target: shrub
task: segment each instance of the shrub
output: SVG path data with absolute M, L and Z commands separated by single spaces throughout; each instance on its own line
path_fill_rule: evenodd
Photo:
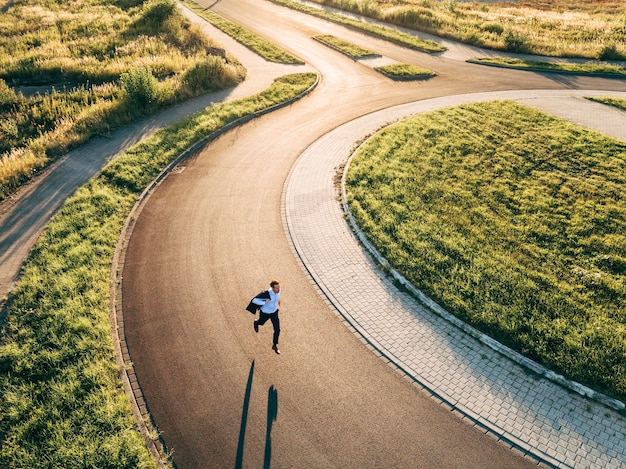
M 186 71 L 181 78 L 182 83 L 193 93 L 218 89 L 224 84 L 225 63 L 220 57 L 210 56 L 195 65 Z
M 491 22 L 483 25 L 482 28 L 484 31 L 499 35 L 500 35 L 504 32 L 504 28 L 502 24 L 500 23 L 495 22 Z
M 126 98 L 129 104 L 141 111 L 149 111 L 157 99 L 158 95 L 158 82 L 147 67 L 137 67 L 121 75 L 121 81 L 123 89 L 126 94 Z
M 524 34 L 514 31 L 509 30 L 505 32 L 503 39 L 504 41 L 505 50 L 511 52 L 523 53 L 527 53 L 530 51 L 528 38 Z
M 416 29 L 423 28 L 428 29 L 440 27 L 440 20 L 434 15 L 432 11 L 426 8 L 413 7 L 409 9 L 393 10 L 391 13 L 384 16 L 385 21 L 402 26 Z
M 158 31 L 163 24 L 167 22 L 167 20 L 177 13 L 177 8 L 175 3 L 170 0 L 156 0 L 147 5 L 143 18 L 146 26 L 156 31 Z
M 16 93 L 8 86 L 4 80 L 0 79 L 0 111 L 9 109 L 15 105 L 18 101 L 18 97 Z
M 626 56 L 618 50 L 617 45 L 613 42 L 604 45 L 600 50 L 598 54 L 598 60 L 622 60 L 626 59 Z

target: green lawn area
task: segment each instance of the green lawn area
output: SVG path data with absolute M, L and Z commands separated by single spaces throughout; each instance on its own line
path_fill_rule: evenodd
M 626 249 L 626 144 L 559 120 L 513 102 L 491 102 L 444 109 L 408 119 L 380 131 L 360 149 L 350 164 L 346 179 L 349 204 L 360 227 L 391 264 L 412 283 L 453 314 L 519 352 L 557 372 L 619 400 L 626 399 Z

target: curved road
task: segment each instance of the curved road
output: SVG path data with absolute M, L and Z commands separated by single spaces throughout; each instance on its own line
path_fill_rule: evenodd
M 298 55 L 322 76 L 318 88 L 308 97 L 290 106 L 253 121 L 215 140 L 165 179 L 147 201 L 133 230 L 125 258 L 123 290 L 124 323 L 130 353 L 144 395 L 152 415 L 179 468 L 240 467 L 300 467 L 523 468 L 538 464 L 443 407 L 378 357 L 340 320 L 332 307 L 324 301 L 306 271 L 300 265 L 285 234 L 280 204 L 286 182 L 298 157 L 321 136 L 355 118 L 399 104 L 435 97 L 487 91 L 526 89 L 585 89 L 626 91 L 626 84 L 610 80 L 542 75 L 469 65 L 449 54 L 435 57 L 406 49 L 264 2 L 246 0 L 207 2 L 218 13 L 262 35 Z M 394 60 L 413 63 L 436 71 L 439 77 L 425 82 L 395 83 L 310 39 L 317 34 L 333 34 L 375 50 Z M 249 298 L 275 277 L 281 280 L 283 292 L 281 356 L 271 350 L 271 328 L 268 324 L 255 335 L 251 316 L 243 309 Z M 248 53 L 234 53 L 247 67 L 253 82 L 255 68 L 247 63 Z

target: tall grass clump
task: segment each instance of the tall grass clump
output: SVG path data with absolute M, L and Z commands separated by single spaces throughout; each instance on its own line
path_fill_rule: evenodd
M 185 18 L 172 0 L 156 0 L 127 2 L 83 0 L 74 1 L 70 10 L 54 2 L 43 3 L 27 0 L 7 5 L 0 20 L 3 33 L 0 37 L 0 200 L 68 150 L 85 142 L 95 135 L 102 135 L 146 114 L 200 94 L 234 85 L 242 80 L 246 74 L 244 68 L 226 54 L 212 55 L 216 51 L 215 44 Z M 211 75 L 203 77 L 198 76 L 199 69 Z
M 283 77 L 262 93 L 230 103 L 216 105 L 160 131 L 116 159 L 65 203 L 38 241 L 26 262 L 16 287 L 8 301 L 0 348 L 0 468 L 62 468 L 83 467 L 106 468 L 147 468 L 155 466 L 135 425 L 127 397 L 124 392 L 115 360 L 109 317 L 109 280 L 114 252 L 123 223 L 143 189 L 173 160 L 192 145 L 235 120 L 262 112 L 301 94 L 314 85 L 316 77 L 313 73 Z
M 148 68 L 144 67 L 137 67 L 121 75 L 120 81 L 129 105 L 139 109 L 143 112 L 149 111 L 156 101 L 159 93 L 157 80 Z
M 451 108 L 411 118 L 381 131 L 362 147 L 351 163 L 346 180 L 350 207 L 360 227 L 388 260 L 416 286 L 455 315 L 521 353 L 566 376 L 621 400 L 626 398 L 626 248 L 626 144 L 564 122 L 513 102 L 493 102 Z

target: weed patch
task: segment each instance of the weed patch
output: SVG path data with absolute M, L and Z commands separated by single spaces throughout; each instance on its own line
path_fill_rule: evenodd
M 73 3 L 69 11 L 62 5 L 49 2 L 44 4 L 28 1 L 7 4 L 0 19 L 3 34 L 0 38 L 0 201 L 59 156 L 98 135 L 103 135 L 139 117 L 200 94 L 234 85 L 246 75 L 242 66 L 227 58 L 211 55 L 214 43 L 186 19 L 172 0 L 157 0 L 145 3 L 141 2 L 122 8 L 116 1 L 95 2 L 80 0 Z

